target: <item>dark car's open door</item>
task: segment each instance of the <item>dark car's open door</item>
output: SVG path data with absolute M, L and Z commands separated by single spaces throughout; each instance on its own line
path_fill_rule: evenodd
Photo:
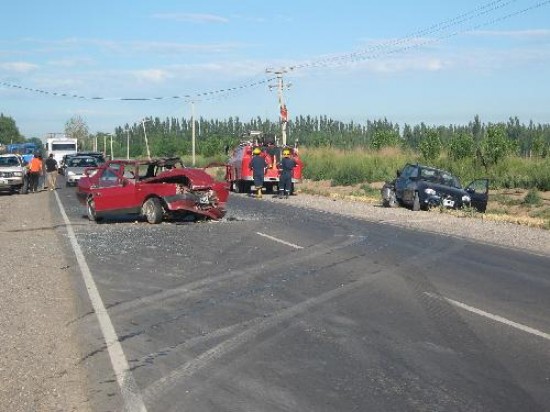
M 488 200 L 489 186 L 489 179 L 477 179 L 470 183 L 465 189 L 471 197 L 471 206 L 480 212 L 484 213 L 486 210 Z

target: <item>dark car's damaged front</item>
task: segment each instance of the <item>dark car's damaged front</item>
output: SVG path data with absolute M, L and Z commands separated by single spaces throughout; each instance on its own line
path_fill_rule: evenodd
M 473 207 L 482 213 L 486 210 L 488 198 L 488 179 L 477 179 L 465 188 L 461 187 L 459 180 L 449 172 L 428 166 L 407 164 L 399 173 L 394 181 L 386 183 L 381 191 L 382 199 L 384 206 L 404 205 L 409 207 L 413 210 L 426 210 L 436 207 L 459 209 L 465 207 Z

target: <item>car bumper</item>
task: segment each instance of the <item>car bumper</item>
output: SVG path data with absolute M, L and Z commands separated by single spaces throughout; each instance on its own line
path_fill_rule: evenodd
M 23 185 L 24 181 L 23 177 L 0 177 L 0 190 L 3 190 L 10 189 L 14 187 L 19 187 Z
M 72 175 L 70 176 L 66 176 L 66 182 L 71 184 L 75 184 L 78 183 L 79 180 L 85 176 L 81 175 Z

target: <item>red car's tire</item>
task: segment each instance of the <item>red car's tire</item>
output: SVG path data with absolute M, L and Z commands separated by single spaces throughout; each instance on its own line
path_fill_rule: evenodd
M 98 222 L 102 219 L 97 216 L 94 199 L 90 197 L 87 201 L 87 213 L 88 219 L 91 221 Z
M 142 213 L 145 217 L 148 223 L 154 224 L 158 224 L 162 222 L 164 213 L 162 205 L 159 199 L 155 197 L 147 199 L 144 203 L 142 207 Z

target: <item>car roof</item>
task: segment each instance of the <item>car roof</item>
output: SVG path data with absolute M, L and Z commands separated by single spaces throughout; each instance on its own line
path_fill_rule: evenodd
M 443 172 L 448 174 L 453 175 L 452 173 L 444 169 L 436 168 L 438 167 L 429 166 L 421 164 L 415 163 L 417 164 L 408 163 L 407 165 L 413 166 L 414 167 L 418 167 L 424 169 L 432 170 L 440 172 Z
M 163 157 L 159 158 L 154 158 L 149 160 L 147 159 L 117 159 L 107 162 L 107 164 L 118 164 L 145 165 L 168 166 L 173 166 L 178 163 L 181 163 L 183 166 L 183 163 L 180 157 Z

